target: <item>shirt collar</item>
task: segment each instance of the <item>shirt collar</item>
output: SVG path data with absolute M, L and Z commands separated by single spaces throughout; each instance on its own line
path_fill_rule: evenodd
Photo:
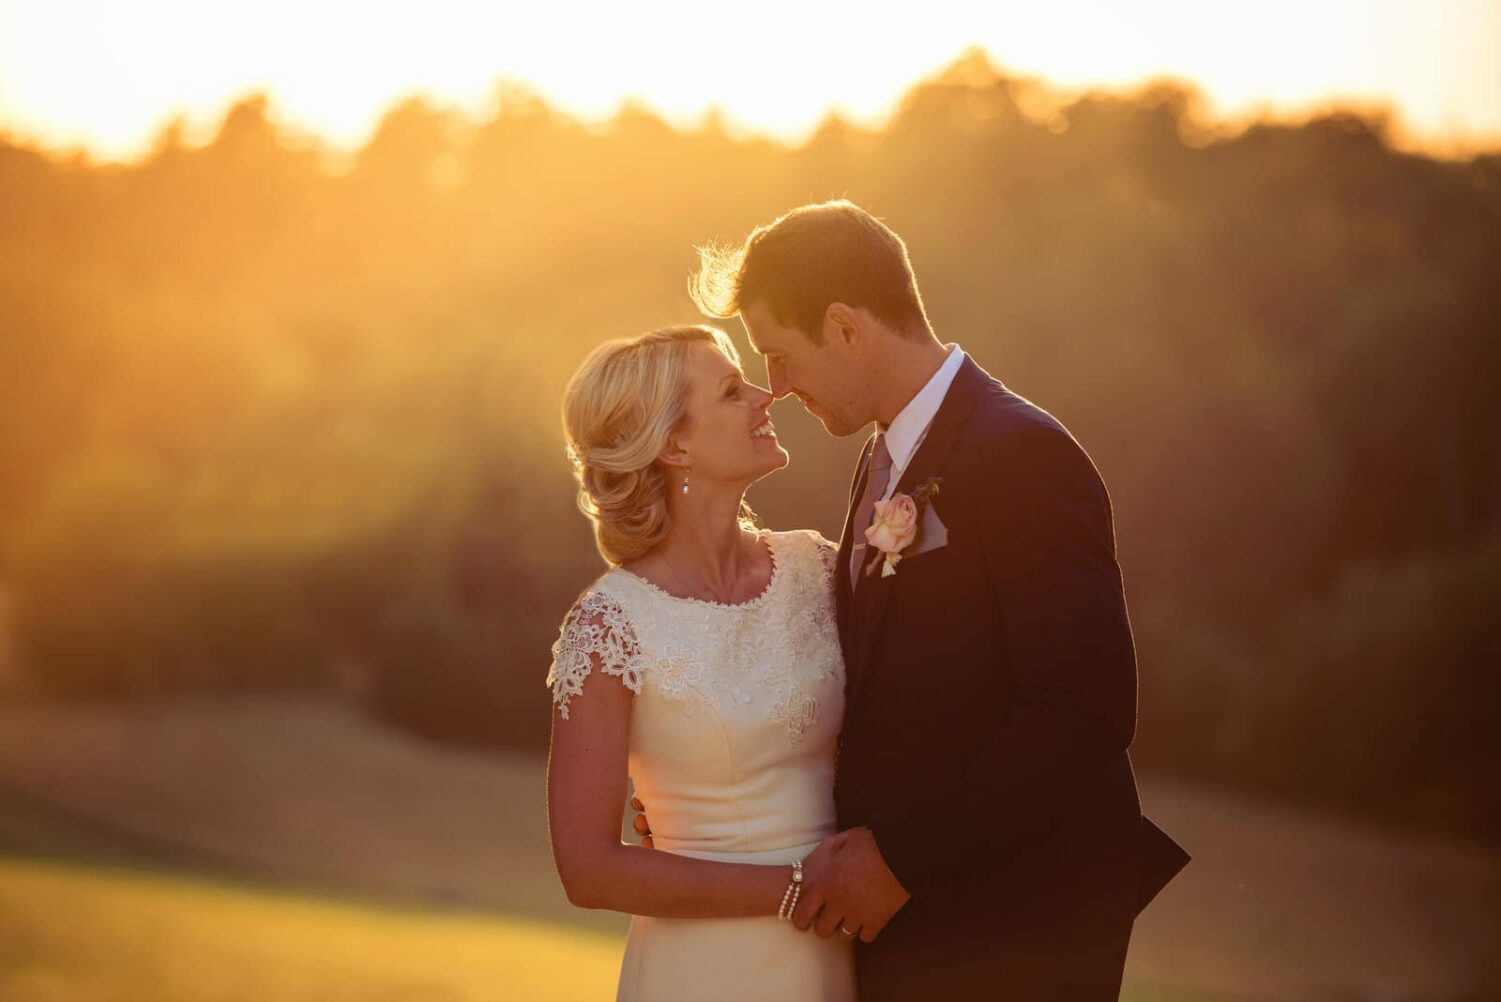
M 957 343 L 949 343 L 946 359 L 925 385 L 908 403 L 884 431 L 886 445 L 894 467 L 904 469 L 942 403 L 966 355 Z

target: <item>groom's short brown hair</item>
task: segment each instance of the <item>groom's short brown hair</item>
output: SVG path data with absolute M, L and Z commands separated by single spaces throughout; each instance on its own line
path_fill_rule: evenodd
M 891 228 L 855 204 L 843 199 L 801 206 L 752 231 L 741 247 L 711 245 L 700 249 L 700 268 L 689 280 L 690 294 L 703 313 L 718 318 L 732 317 L 750 304 L 765 303 L 779 324 L 799 328 L 816 344 L 823 343 L 822 324 L 828 306 L 835 302 L 863 308 L 898 333 L 927 335 L 930 328 L 904 242 Z

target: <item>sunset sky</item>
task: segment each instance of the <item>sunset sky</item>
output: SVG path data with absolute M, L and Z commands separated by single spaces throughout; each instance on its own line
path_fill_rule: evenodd
M 276 118 L 290 127 L 318 132 L 339 147 L 357 147 L 393 100 L 416 92 L 483 114 L 501 77 L 529 83 L 555 105 L 589 119 L 605 119 L 627 98 L 643 101 L 677 124 L 692 124 L 711 106 L 721 107 L 732 126 L 797 140 L 833 108 L 861 122 L 876 124 L 908 86 L 977 45 L 1000 67 L 1073 90 L 1096 85 L 1122 86 L 1165 75 L 1199 82 L 1216 114 L 1238 117 L 1263 109 L 1295 115 L 1338 99 L 1394 106 L 1407 142 L 1440 147 L 1501 146 L 1501 0 L 1265 0 L 1255 3 L 1155 0 L 1089 3 L 1067 0 L 1033 4 L 939 0 L 900 5 L 799 2 L 483 3 L 429 0 L 425 3 L 189 0 L 0 0 L 0 132 L 56 148 L 82 147 L 104 159 L 138 156 L 172 115 L 185 115 L 191 138 L 205 138 L 232 99 L 254 89 L 268 90 Z

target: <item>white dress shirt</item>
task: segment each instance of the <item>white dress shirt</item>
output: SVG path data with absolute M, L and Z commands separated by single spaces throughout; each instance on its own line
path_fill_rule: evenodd
M 927 434 L 928 430 L 965 358 L 965 354 L 957 343 L 949 343 L 947 357 L 930 379 L 883 431 L 892 466 L 883 500 L 889 499 L 899 483 L 906 468 Z

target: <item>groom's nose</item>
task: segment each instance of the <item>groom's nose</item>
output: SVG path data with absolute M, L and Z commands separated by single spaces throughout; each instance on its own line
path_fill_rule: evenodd
M 772 360 L 767 360 L 767 379 L 769 389 L 775 399 L 781 399 L 793 391 L 790 382 L 786 377 L 785 372 L 780 362 Z

